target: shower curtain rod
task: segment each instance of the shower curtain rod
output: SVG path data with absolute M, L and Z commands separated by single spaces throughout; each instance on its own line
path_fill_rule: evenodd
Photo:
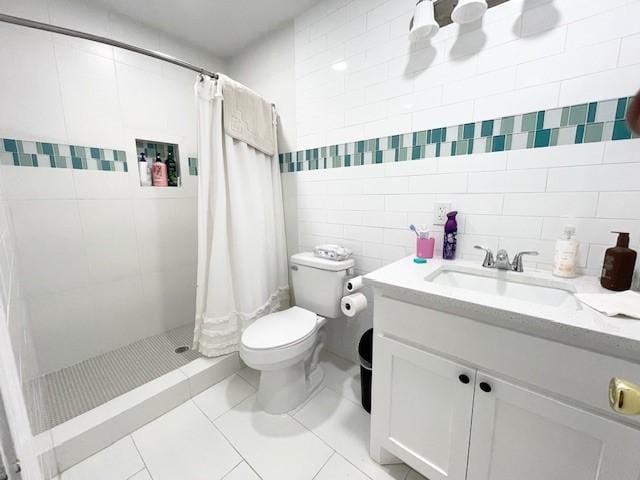
M 0 22 L 18 25 L 30 28 L 47 31 L 72 37 L 80 38 L 109 45 L 161 60 L 208 76 L 217 80 L 218 75 L 205 69 L 160 52 L 146 49 L 108 38 L 50 24 L 19 17 L 12 16 L 0 13 Z

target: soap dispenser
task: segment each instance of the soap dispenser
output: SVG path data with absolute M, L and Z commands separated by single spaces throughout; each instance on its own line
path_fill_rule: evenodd
M 632 284 L 637 253 L 629 247 L 630 237 L 628 232 L 611 232 L 618 234 L 617 245 L 606 250 L 601 278 L 601 284 L 604 288 L 615 291 L 622 291 L 629 290 Z
M 576 228 L 572 225 L 568 225 L 564 227 L 564 232 L 556 242 L 553 269 L 553 275 L 566 278 L 572 278 L 576 276 L 576 272 L 578 248 L 578 243 L 575 237 Z

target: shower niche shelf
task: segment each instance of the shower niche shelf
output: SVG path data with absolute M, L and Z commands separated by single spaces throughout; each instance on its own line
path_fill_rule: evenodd
M 151 140 L 136 139 L 137 164 L 139 181 L 141 187 L 150 188 L 173 188 L 182 186 L 182 181 L 179 148 L 177 144 L 170 143 Z M 153 177 L 153 165 L 158 159 L 163 163 L 167 173 L 167 185 L 153 185 L 152 179 Z M 171 180 L 171 158 L 175 164 L 175 181 Z M 140 162 L 143 153 L 147 162 Z

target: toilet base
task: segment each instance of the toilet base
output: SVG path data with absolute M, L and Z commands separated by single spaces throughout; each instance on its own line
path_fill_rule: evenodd
M 316 366 L 307 379 L 305 369 L 305 362 L 301 361 L 291 366 L 275 370 L 265 370 L 261 371 L 259 388 L 257 398 L 264 411 L 271 414 L 281 414 L 289 412 L 300 405 L 322 382 L 324 374 L 320 366 Z
M 293 355 L 290 349 L 287 356 L 277 350 L 271 352 L 271 362 L 265 361 L 264 353 L 257 353 L 247 349 L 241 349 L 240 355 L 247 365 L 261 371 L 257 398 L 258 402 L 267 413 L 274 414 L 281 414 L 289 412 L 304 402 L 309 396 L 324 381 L 324 373 L 319 364 L 319 356 L 326 338 L 326 331 L 323 327 L 326 319 L 318 317 L 318 327 L 317 334 L 308 338 L 307 344 L 297 344 L 297 355 Z M 282 354 L 278 361 L 274 361 L 275 354 Z

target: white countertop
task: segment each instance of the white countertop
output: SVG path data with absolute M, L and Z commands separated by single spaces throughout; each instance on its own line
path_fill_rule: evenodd
M 403 259 L 367 274 L 364 278 L 364 283 L 382 291 L 385 296 L 439 310 L 445 311 L 506 328 L 640 363 L 640 320 L 620 316 L 608 317 L 582 304 L 579 309 L 555 307 L 454 287 L 437 284 L 424 280 L 445 265 L 483 271 L 481 261 L 472 262 L 463 260 L 446 261 L 439 259 L 429 259 L 426 264 L 415 264 L 412 255 Z M 574 279 L 559 279 L 544 271 L 525 269 L 524 273 L 501 271 L 497 274 L 505 278 L 517 280 L 519 274 L 535 278 L 539 285 L 553 286 L 561 282 L 576 293 L 611 293 L 600 286 L 597 277 L 581 276 Z

